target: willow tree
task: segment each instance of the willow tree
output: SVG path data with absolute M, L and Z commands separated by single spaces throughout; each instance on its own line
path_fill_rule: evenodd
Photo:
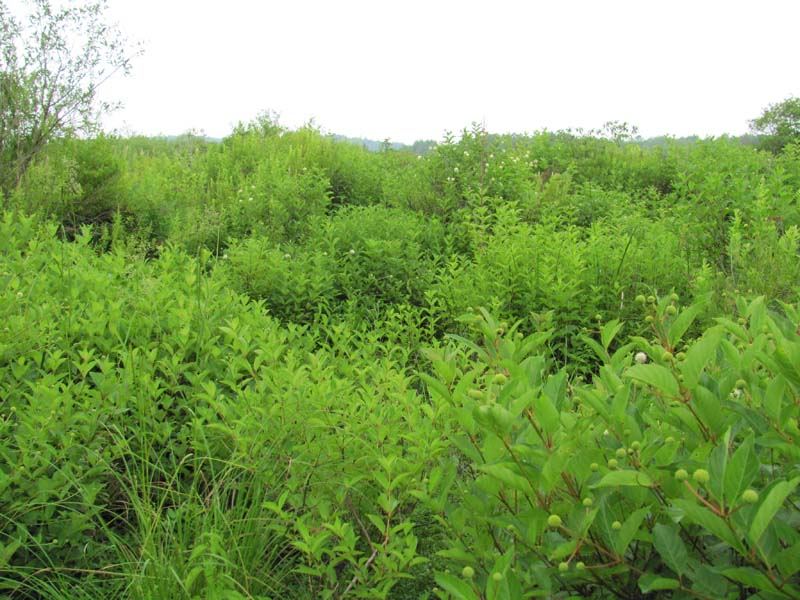
M 136 49 L 124 39 L 117 26 L 107 20 L 107 0 L 100 0 L 77 4 L 73 2 L 56 3 L 49 0 L 28 0 L 22 3 L 23 14 L 13 16 L 6 1 L 0 0 L 0 193 L 7 194 L 17 185 L 32 162 L 53 138 L 96 132 L 101 114 L 114 109 L 116 105 L 100 99 L 97 91 L 115 73 L 128 73 Z

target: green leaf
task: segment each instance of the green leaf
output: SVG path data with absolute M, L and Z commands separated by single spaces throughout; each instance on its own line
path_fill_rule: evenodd
M 692 590 L 708 598 L 728 598 L 727 591 L 730 585 L 728 581 L 707 565 L 701 565 L 694 568 L 691 573 L 692 583 Z
M 612 403 L 612 416 L 619 422 L 624 422 L 627 410 L 630 400 L 631 390 L 631 386 L 621 386 L 614 395 Z
M 746 315 L 749 321 L 751 331 L 756 332 L 760 332 L 767 317 L 765 298 L 762 295 L 754 299 L 747 308 Z
M 479 600 L 478 596 L 468 583 L 452 574 L 448 573 L 435 573 L 435 580 L 437 585 L 447 592 L 456 600 Z
M 427 374 L 420 372 L 419 376 L 425 383 L 431 396 L 436 397 L 450 404 L 452 401 L 451 395 L 447 387 L 439 380 Z
M 720 327 L 715 327 L 706 331 L 700 339 L 693 343 L 686 353 L 686 356 L 680 365 L 680 369 L 683 376 L 685 385 L 690 389 L 694 388 L 698 383 L 700 374 L 711 359 L 713 359 L 722 338 L 723 332 Z
M 623 345 L 618 348 L 611 357 L 610 364 L 615 370 L 620 370 L 626 363 L 631 350 L 635 348 L 636 344 L 634 342 L 630 342 Z
M 630 378 L 646 384 L 656 389 L 669 398 L 673 398 L 679 396 L 680 390 L 677 382 L 672 372 L 668 369 L 660 365 L 650 364 L 642 364 L 633 366 L 626 371 L 625 375 Z
M 588 336 L 584 335 L 580 335 L 579 339 L 593 350 L 597 356 L 601 361 L 607 361 L 609 358 L 608 354 L 605 348 L 595 340 Z
M 581 536 L 585 536 L 599 513 L 599 509 L 595 508 L 587 513 L 584 517 L 578 530 Z
M 713 320 L 725 328 L 725 330 L 732 334 L 740 340 L 745 341 L 749 340 L 748 334 L 743 327 L 727 318 L 722 317 L 718 317 Z
M 755 588 L 762 591 L 767 590 L 776 592 L 776 588 L 764 573 L 751 567 L 738 567 L 719 570 L 720 574 L 736 582 L 746 586 Z
M 475 560 L 474 554 L 467 552 L 463 547 L 452 547 L 436 552 L 436 555 L 448 559 L 452 559 L 467 563 Z
M 668 330 L 668 338 L 671 347 L 675 348 L 686 331 L 691 325 L 697 316 L 704 307 L 704 303 L 696 303 L 691 306 L 683 310 L 673 321 Z
M 574 553 L 576 547 L 578 542 L 578 538 L 567 541 L 557 546 L 551 551 L 548 558 L 552 561 L 559 561 L 563 558 L 569 556 Z
M 541 394 L 533 399 L 534 418 L 541 426 L 548 435 L 551 435 L 557 431 L 560 423 L 560 415 L 550 398 L 546 394 Z
M 599 373 L 600 375 L 600 380 L 608 393 L 613 394 L 618 392 L 620 388 L 624 386 L 623 382 L 617 374 L 615 370 L 608 365 L 603 365 L 600 369 Z
M 800 343 L 794 343 L 786 339 L 781 339 L 775 352 L 775 358 L 781 370 L 781 374 L 789 380 L 795 386 L 800 387 Z
M 724 421 L 725 413 L 722 409 L 722 403 L 718 395 L 700 384 L 693 389 L 692 398 L 693 406 L 697 415 L 708 430 L 717 435 L 721 433 L 720 429 L 725 425 Z
M 491 572 L 498 572 L 502 573 L 506 571 L 511 565 L 515 556 L 515 552 L 509 551 L 497 558 Z
M 619 555 L 624 555 L 631 542 L 639 531 L 642 522 L 649 512 L 649 508 L 641 508 L 631 514 L 625 521 L 621 529 L 616 532 L 616 537 L 614 541 L 614 548 Z
M 621 470 L 617 471 L 611 471 L 607 473 L 596 483 L 590 486 L 593 489 L 620 486 L 631 486 L 652 487 L 653 482 L 647 473 L 634 470 Z
M 607 395 L 602 393 L 595 389 L 591 388 L 578 388 L 578 396 L 583 404 L 584 403 L 593 409 L 606 421 L 610 421 L 611 417 L 608 408 L 607 399 Z
M 483 459 L 479 451 L 472 442 L 472 441 L 467 435 L 453 435 L 450 440 L 452 444 L 474 463 L 481 463 Z
M 771 421 L 779 426 L 783 425 L 781 418 L 783 406 L 784 397 L 786 390 L 786 380 L 781 374 L 777 374 L 769 384 L 765 393 L 763 403 L 764 408 Z
M 481 359 L 485 359 L 489 358 L 484 349 L 477 345 L 474 341 L 460 335 L 454 334 L 446 334 L 446 338 L 452 339 L 460 344 L 465 345 L 478 354 Z M 476 315 L 468 314 L 456 318 L 456 321 L 468 324 L 475 324 Z
M 728 428 L 711 453 L 708 461 L 708 465 L 711 478 L 708 486 L 714 497 L 721 501 L 724 491 L 724 485 L 728 464 L 731 429 Z
M 533 402 L 540 392 L 539 388 L 529 388 L 511 400 L 508 407 L 510 412 L 516 417 L 522 415 L 525 410 L 533 407 Z
M 516 465 L 513 465 L 514 469 L 508 467 L 500 464 L 487 464 L 485 465 L 480 465 L 479 469 L 513 489 L 525 492 L 530 492 L 531 488 L 526 479 L 522 476 L 515 472 Z
M 673 505 L 679 508 L 690 521 L 704 528 L 729 545 L 741 553 L 745 553 L 745 549 L 741 541 L 737 539 L 724 520 L 705 507 L 698 504 L 693 500 L 677 499 L 673 501 Z
M 601 331 L 601 341 L 604 349 L 607 351 L 611 343 L 621 329 L 623 325 L 618 319 L 613 319 L 604 325 Z
M 794 490 L 800 482 L 800 476 L 790 481 L 786 481 L 780 482 L 773 486 L 768 494 L 760 504 L 756 513 L 753 518 L 749 532 L 749 538 L 752 544 L 757 544 L 759 540 L 783 504 L 785 500 Z
M 758 473 L 759 461 L 754 448 L 754 435 L 750 434 L 733 455 L 728 464 L 724 480 L 724 495 L 727 505 L 732 506 L 739 498 L 742 492 L 748 488 Z
M 782 551 L 779 555 L 776 561 L 776 565 L 780 571 L 783 578 L 788 579 L 800 571 L 800 541 Z
M 567 392 L 567 375 L 566 371 L 562 369 L 547 378 L 542 390 L 545 395 L 549 398 L 557 412 L 561 409 L 566 398 Z
M 654 526 L 653 531 L 653 544 L 656 550 L 668 566 L 681 577 L 687 572 L 688 568 L 687 558 L 688 554 L 685 546 L 680 537 L 678 527 L 672 524 L 668 525 L 659 523 Z
M 485 597 L 500 600 L 510 600 L 521 596 L 512 594 L 509 583 L 517 583 L 517 586 L 512 585 L 515 592 L 519 586 L 509 569 L 514 556 L 513 552 L 509 551 L 497 559 L 490 572 L 490 576 L 486 578 Z M 491 574 L 498 573 L 503 576 L 499 582 L 495 582 Z
M 566 452 L 552 452 L 546 459 L 540 473 L 541 478 L 538 483 L 539 490 L 547 493 L 551 492 L 558 482 L 563 481 L 562 474 L 569 459 Z
M 643 593 L 648 593 L 654 591 L 672 590 L 680 588 L 680 583 L 677 579 L 661 577 L 650 573 L 646 573 L 640 577 L 638 582 L 640 589 Z

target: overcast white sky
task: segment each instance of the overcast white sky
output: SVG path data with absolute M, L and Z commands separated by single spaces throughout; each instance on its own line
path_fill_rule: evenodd
M 130 37 L 143 41 L 144 54 L 135 61 L 132 76 L 106 84 L 105 96 L 122 100 L 125 107 L 106 121 L 106 127 L 142 134 L 177 134 L 193 128 L 214 137 L 226 136 L 235 124 L 268 109 L 280 113 L 282 124 L 294 128 L 312 119 L 327 132 L 410 143 L 417 139 L 440 139 L 445 130 L 457 131 L 483 120 L 490 132 L 530 132 L 543 129 L 597 128 L 610 119 L 638 125 L 642 136 L 741 134 L 766 105 L 800 94 L 800 1 L 632 0 L 473 1 L 427 0 L 278 0 L 109 0 L 111 14 Z

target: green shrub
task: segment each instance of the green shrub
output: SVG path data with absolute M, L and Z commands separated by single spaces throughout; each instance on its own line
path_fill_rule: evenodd
M 235 289 L 246 293 L 252 298 L 262 300 L 269 312 L 282 320 L 298 323 L 311 323 L 318 314 L 326 314 L 331 311 L 337 294 L 336 279 L 336 260 L 325 251 L 294 246 L 276 247 L 269 240 L 262 238 L 251 238 L 232 245 L 222 259 L 227 262 Z
M 785 227 L 781 214 L 770 207 L 768 192 L 761 187 L 757 202 L 751 211 L 753 215 L 749 222 L 743 219 L 740 212 L 736 211 L 729 230 L 730 239 L 728 249 L 729 261 L 729 287 L 738 290 L 746 286 L 748 293 L 762 294 L 772 299 L 790 301 L 796 298 L 800 276 L 800 265 L 797 259 L 800 248 L 800 230 L 796 224 Z
M 289 243 L 298 241 L 308 234 L 312 218 L 325 214 L 330 204 L 329 182 L 319 169 L 304 169 L 298 173 L 291 173 L 283 161 L 264 161 L 258 165 L 254 174 L 246 179 L 244 184 L 234 192 L 229 203 L 216 202 L 223 214 L 228 238 L 239 239 L 252 235 L 267 236 L 276 243 Z
M 127 213 L 123 183 L 124 164 L 114 151 L 113 141 L 104 136 L 88 140 L 64 140 L 51 146 L 34 164 L 24 178 L 16 195 L 18 207 L 30 212 L 38 211 L 57 220 L 70 236 L 77 235 L 82 225 L 109 225 L 117 212 Z
M 587 597 L 636 597 L 669 591 L 688 597 L 734 598 L 752 594 L 776 599 L 800 595 L 797 486 L 800 482 L 797 458 L 800 345 L 797 309 L 784 305 L 785 316 L 768 312 L 763 298 L 739 305 L 743 325 L 723 318 L 693 341 L 683 337 L 700 308 L 695 305 L 675 312 L 670 297 L 658 302 L 650 339 L 636 337 L 610 355 L 608 350 L 621 325 L 615 320 L 602 328 L 595 348 L 606 361 L 591 386 L 569 380 L 564 370 L 552 372 L 540 352 L 548 332 L 519 338 L 485 313 L 468 317 L 480 335 L 475 342 L 461 340 L 461 355 L 455 349 L 431 354 L 435 377 L 425 377 L 435 406 L 450 415 L 449 441 L 457 451 L 443 455 L 430 476 L 424 502 L 450 533 L 451 546 L 441 553 L 451 568 L 436 575 L 442 598 L 514 598 L 560 594 Z
M 381 207 L 352 207 L 337 212 L 330 220 L 317 221 L 308 239 L 308 246 L 326 251 L 334 261 L 337 289 L 343 297 L 365 303 L 400 303 L 421 304 L 430 281 L 437 253 L 444 245 L 444 230 L 436 221 L 426 220 L 416 213 L 406 210 Z
M 334 326 L 323 345 L 296 326 L 283 327 L 264 314 L 263 305 L 231 292 L 206 250 L 193 257 L 171 245 L 150 261 L 128 258 L 122 246 L 98 255 L 87 229 L 71 243 L 59 240 L 56 227 L 7 213 L 2 222 L 0 269 L 4 291 L 0 296 L 0 452 L 4 458 L 0 496 L 0 587 L 18 597 L 67 595 L 72 587 L 99 598 L 128 594 L 167 598 L 181 593 L 251 597 L 305 593 L 310 597 L 340 597 L 346 589 L 365 597 L 383 597 L 422 562 L 413 528 L 414 490 L 437 434 L 383 334 L 369 331 L 358 337 L 344 326 Z
M 667 200 L 668 213 L 674 220 L 676 228 L 685 239 L 687 252 L 695 264 L 704 258 L 722 272 L 728 273 L 729 259 L 726 251 L 729 226 L 736 210 L 749 220 L 752 207 L 756 204 L 759 182 L 768 172 L 768 156 L 724 138 L 719 140 L 706 140 L 687 148 L 678 162 L 676 176 Z

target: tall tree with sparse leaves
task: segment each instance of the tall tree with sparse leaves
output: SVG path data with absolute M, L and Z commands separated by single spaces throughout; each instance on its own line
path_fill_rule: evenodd
M 121 34 L 117 26 L 108 22 L 106 0 L 79 3 L 44 0 L 29 0 L 25 3 L 27 14 L 20 16 L 11 15 L 7 2 L 0 0 L 0 194 L 6 195 L 17 185 L 36 156 L 54 138 L 96 131 L 100 114 L 114 109 L 116 105 L 98 98 L 98 88 L 114 74 L 129 72 L 132 57 L 138 52 Z

